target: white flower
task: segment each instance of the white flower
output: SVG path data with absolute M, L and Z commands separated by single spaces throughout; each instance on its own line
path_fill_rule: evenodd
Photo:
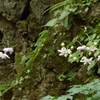
M 97 50 L 97 48 L 95 47 L 90 47 L 90 49 L 87 49 L 92 52 L 93 52 Z
M 97 59 L 97 61 L 100 61 L 100 54 Z
M 89 58 L 89 59 L 84 56 L 85 57 L 80 58 L 82 59 L 79 61 L 84 63 L 84 65 L 89 64 L 91 64 L 93 59 L 93 57 Z
M 84 45 L 80 46 L 76 49 L 79 51 L 83 51 L 86 50 L 87 47 Z
M 82 46 L 80 46 L 76 49 L 79 51 L 89 51 L 93 52 L 97 50 L 97 48 L 95 47 L 88 47 L 84 45 Z
M 67 53 L 70 54 L 71 54 L 72 51 L 69 49 L 67 49 Z
M 8 59 L 6 58 L 10 59 L 10 57 L 8 55 L 1 52 L 0 53 L 0 58 L 4 59 Z
M 6 55 L 7 53 L 12 54 L 14 52 L 13 48 L 4 48 L 3 50 Z
M 69 55 L 67 54 L 71 54 L 71 50 L 69 49 L 64 48 L 66 47 L 62 47 L 61 50 L 58 50 L 59 54 L 59 56 L 62 56 L 67 57 Z

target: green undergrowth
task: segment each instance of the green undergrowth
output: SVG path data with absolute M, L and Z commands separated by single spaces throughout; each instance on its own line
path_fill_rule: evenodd
M 91 77 L 94 76 L 93 81 L 87 84 L 83 85 L 79 85 L 73 86 L 68 90 L 67 91 L 66 95 L 58 96 L 47 96 L 42 98 L 41 100 L 80 100 L 99 100 L 100 98 L 100 94 L 99 79 L 96 80 L 96 76 L 98 75 L 99 77 L 100 73 L 99 63 L 100 65 L 100 63 L 98 59 L 100 54 L 100 19 L 98 18 L 91 24 L 89 24 L 87 19 L 91 17 L 92 16 L 88 16 L 88 12 L 92 6 L 94 1 L 90 0 L 75 0 L 77 1 L 71 0 L 65 0 L 57 4 L 50 8 L 49 7 L 50 12 L 53 12 L 53 17 L 45 26 L 56 30 L 57 29 L 59 30 L 64 29 L 68 31 L 70 29 L 71 29 L 74 22 L 73 18 L 77 15 L 80 16 L 81 19 L 87 21 L 88 24 L 84 25 L 81 26 L 79 32 L 78 30 L 77 35 L 72 38 L 72 40 L 67 43 L 66 40 L 62 40 L 61 44 L 58 45 L 61 45 L 61 49 L 58 50 L 59 54 L 59 56 L 63 56 L 61 59 L 63 59 L 63 57 L 66 59 L 66 62 L 68 62 L 73 65 L 74 63 L 74 67 L 81 69 L 81 68 L 86 69 L 84 73 L 88 75 L 85 80 L 89 78 L 87 77 Z M 68 81 L 75 81 L 75 77 L 74 76 L 75 74 L 70 74 L 72 75 L 68 77 L 68 73 L 67 75 L 61 74 L 58 78 L 59 81 L 64 81 L 68 80 L 69 77 L 71 79 Z M 77 47 L 81 47 L 83 46 L 89 49 L 87 49 L 82 51 L 77 49 L 79 48 Z M 79 98 L 78 98 L 79 96 L 77 95 L 83 95 Z M 77 74 L 79 72 L 74 72 Z M 100 1 L 96 1 L 94 2 L 98 2 Z M 94 87 L 98 86 L 97 87 L 97 88 Z M 62 27 L 64 28 L 61 28 Z M 63 51 L 64 50 L 66 51 Z M 69 50 L 71 51 L 68 51 Z M 83 60 L 84 59 L 86 60 Z M 89 61 L 91 62 L 88 62 Z M 82 99 L 83 98 L 85 99 Z
M 49 96 L 49 95 L 45 97 L 44 97 L 40 100 L 74 100 L 72 99 L 77 100 L 99 100 L 100 98 L 100 80 L 98 79 L 96 79 L 91 82 L 87 84 L 83 85 L 82 84 L 80 85 L 76 85 L 72 86 L 72 88 L 66 91 L 66 95 L 58 96 L 60 97 L 53 96 Z M 78 94 L 82 95 L 81 98 L 79 98 L 75 99 L 74 97 L 76 96 L 73 95 L 77 95 Z
M 66 95 L 56 96 L 49 96 L 51 95 L 42 98 L 41 100 L 78 100 L 76 99 L 81 100 L 83 97 L 84 99 L 82 100 L 99 100 L 100 98 L 100 82 L 99 77 L 97 80 L 97 76 L 100 76 L 100 70 L 99 66 L 100 62 L 96 60 L 98 59 L 98 57 L 100 54 L 100 44 L 99 46 L 100 42 L 100 23 L 99 21 L 93 26 L 85 26 L 81 27 L 80 31 L 77 34 L 72 40 L 69 44 L 63 44 L 62 48 L 64 47 L 71 50 L 72 51 L 71 54 L 69 54 L 66 58 L 65 56 L 66 62 L 69 62 L 71 64 L 75 63 L 74 64 L 75 67 L 79 67 L 79 69 L 84 68 L 87 70 L 84 73 L 88 74 L 88 78 L 87 76 L 86 79 L 91 78 L 91 81 L 88 81 L 89 83 L 83 85 L 82 83 L 79 85 L 74 85 L 69 88 L 71 89 L 68 89 Z M 68 73 L 67 75 L 61 74 L 58 78 L 58 80 L 63 82 L 67 80 L 67 81 L 71 82 L 76 81 L 75 77 L 75 73 L 77 74 L 77 72 L 73 72 L 68 77 Z M 79 61 L 84 57 L 84 56 L 88 58 L 93 57 L 93 59 L 91 63 L 89 64 L 85 64 L 87 65 L 81 64 L 83 63 Z M 87 47 L 92 48 L 93 51 L 92 52 L 90 48 L 90 51 L 79 51 L 76 49 L 80 46 L 84 46 L 83 45 Z M 93 50 L 93 48 L 96 48 L 96 51 Z M 63 40 L 62 43 L 64 43 Z M 92 77 L 93 75 L 93 79 Z M 62 60 L 62 57 L 61 58 Z
M 65 57 L 66 61 L 67 61 L 72 64 L 74 63 L 74 66 L 77 67 L 79 67 L 79 69 L 83 67 L 87 69 L 84 73 L 88 74 L 89 77 L 95 76 L 93 77 L 95 78 L 91 79 L 90 83 L 89 83 L 82 85 L 83 84 L 71 86 L 69 90 L 68 89 L 66 95 L 58 96 L 60 97 L 54 96 L 47 96 L 42 98 L 41 100 L 78 100 L 76 99 L 81 100 L 83 97 L 84 99 L 82 100 L 99 100 L 100 98 L 100 80 L 96 77 L 100 75 L 99 61 L 97 61 L 97 59 L 100 54 L 100 44 L 99 46 L 100 42 L 100 22 L 98 22 L 93 26 L 86 26 L 81 28 L 80 32 L 78 32 L 78 34 L 73 38 L 72 42 L 71 42 L 67 45 L 64 44 L 64 47 L 69 48 L 70 48 L 72 52 L 71 53 L 68 57 Z M 75 81 L 75 77 L 73 76 L 76 75 L 72 73 L 71 76 L 68 76 L 68 73 L 67 76 L 62 74 L 58 77 L 59 81 L 63 81 L 67 80 L 71 81 Z M 97 49 L 96 51 L 79 51 L 78 52 L 77 47 L 81 46 L 84 45 L 88 47 L 94 48 L 98 48 Z M 80 61 L 83 56 L 87 57 L 90 58 L 88 57 L 93 57 L 93 60 L 91 64 L 87 64 L 85 65 L 80 62 Z M 88 77 L 85 78 L 88 79 Z M 80 94 L 81 96 L 81 97 L 79 96 Z M 74 73 L 76 73 L 75 71 Z M 76 63 L 76 66 L 75 65 Z

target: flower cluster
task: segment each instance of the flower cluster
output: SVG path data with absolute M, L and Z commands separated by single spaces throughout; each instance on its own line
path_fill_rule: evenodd
M 76 52 L 73 52 L 72 54 L 72 49 L 70 48 L 68 49 L 66 48 L 64 42 L 61 46 L 63 47 L 59 50 L 58 49 L 59 56 L 61 56 L 68 57 L 68 61 L 72 63 L 75 62 L 80 62 L 84 64 L 82 65 L 90 65 L 94 63 L 95 61 L 96 63 L 100 62 L 100 55 L 98 54 L 97 56 L 96 52 L 97 53 L 99 49 L 97 49 L 97 48 L 92 46 L 90 47 L 89 47 L 85 45 L 84 45 L 77 47 L 77 48 Z M 87 53 L 84 52 L 87 51 Z M 96 53 L 96 57 L 95 55 Z
M 10 55 L 14 52 L 13 48 L 4 48 L 2 51 L 4 52 L 0 52 L 0 58 L 3 59 L 10 59 L 10 57 L 6 54 L 9 53 Z

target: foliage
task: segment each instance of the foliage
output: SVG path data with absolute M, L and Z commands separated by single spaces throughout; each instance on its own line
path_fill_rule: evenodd
M 68 95 L 63 95 L 58 97 L 48 96 L 50 95 L 46 96 L 39 100 L 68 100 L 66 99 L 71 100 L 74 98 L 72 96 Z
M 69 62 L 72 63 L 77 62 L 75 63 L 79 63 L 83 62 L 81 60 L 85 57 L 90 58 L 85 60 L 88 60 L 89 62 L 91 58 L 91 63 L 87 62 L 88 63 L 90 64 L 85 64 L 84 60 L 83 63 L 83 65 L 87 66 L 87 70 L 90 71 L 91 69 L 93 70 L 95 66 L 97 69 L 97 65 L 99 68 L 99 61 L 100 49 L 99 51 L 100 45 L 99 47 L 100 40 L 99 31 L 100 33 L 99 27 L 99 23 L 94 27 L 88 27 L 88 28 L 86 27 L 81 29 L 80 33 L 74 38 L 73 39 L 71 43 L 70 42 L 68 46 L 67 44 L 67 49 L 68 47 L 71 51 L 72 49 L 72 53 L 67 57 Z M 74 48 L 71 48 L 72 47 Z
M 79 93 L 82 94 L 89 96 L 86 98 L 92 100 L 97 100 L 99 99 L 95 99 L 97 95 L 98 98 L 98 93 L 100 96 L 99 92 L 100 94 L 100 80 L 96 79 L 91 82 L 87 84 L 83 85 L 74 85 L 72 88 L 67 91 L 69 94 L 69 95 L 73 95 L 72 96 Z
M 73 100 L 73 96 L 77 94 L 83 94 L 87 96 L 86 100 L 99 100 L 100 98 L 100 80 L 98 79 L 96 79 L 91 82 L 84 85 L 77 85 L 71 86 L 73 87 L 68 90 L 67 91 L 67 95 L 63 95 L 58 97 L 48 96 L 42 98 L 41 100 Z
M 74 0 L 65 0 L 61 2 L 57 4 L 56 4 L 47 10 L 50 10 L 50 12 L 54 12 L 54 18 L 49 21 L 45 26 L 52 27 L 64 26 L 66 29 L 70 29 L 70 28 L 72 24 L 73 19 L 73 15 L 74 15 L 82 13 L 86 13 L 89 9 L 90 5 L 92 4 L 92 0 L 79 0 L 81 1 L 77 0 L 76 1 Z
M 17 57 L 16 62 L 17 66 L 20 66 L 22 68 L 18 70 L 23 71 L 17 74 L 20 74 L 17 76 L 20 76 L 24 74 L 24 72 L 25 74 L 28 69 L 31 70 L 32 70 L 32 67 L 34 66 L 32 66 L 35 60 L 40 53 L 44 46 L 47 42 L 48 40 L 49 34 L 47 30 L 45 30 L 43 31 L 39 34 L 39 37 L 37 41 L 34 46 L 35 49 L 31 51 L 30 51 L 27 53 L 23 55 L 22 54 L 20 58 L 19 55 L 20 54 L 16 54 Z
M 76 73 L 70 71 L 69 73 L 64 75 L 65 74 L 61 74 L 58 76 L 58 80 L 61 81 L 67 81 L 65 80 L 70 81 L 76 80 L 75 79 Z
M 31 63 L 32 65 L 34 61 L 39 54 L 41 50 L 41 48 L 42 50 L 44 46 L 47 42 L 49 37 L 49 34 L 47 30 L 43 30 L 45 31 L 41 32 L 39 37 L 35 45 L 35 50 L 34 50 L 29 58 L 29 59 L 26 63 L 26 65 L 27 67 L 32 66 Z
M 98 20 L 95 24 L 94 22 L 94 26 L 90 25 L 85 25 L 81 26 L 80 30 L 77 34 L 70 42 L 71 43 L 65 44 L 63 40 L 62 43 L 65 45 L 61 46 L 61 49 L 57 50 L 59 54 L 59 56 L 63 56 L 60 58 L 64 58 L 63 57 L 67 60 L 65 61 L 68 62 L 72 64 L 76 64 L 76 68 L 78 64 L 79 69 L 80 68 L 84 66 L 84 68 L 87 68 L 87 72 L 91 71 L 92 73 L 97 68 L 99 68 L 100 60 L 99 58 L 100 54 L 100 33 L 100 23 Z M 54 14 L 53 18 L 48 22 L 45 26 L 54 28 L 55 30 L 60 27 L 63 27 L 68 30 L 70 29 L 73 23 L 73 16 L 75 15 L 79 15 L 84 21 L 85 15 L 89 10 L 92 4 L 93 0 L 65 0 L 57 4 L 50 8 L 49 7 L 50 12 L 53 12 Z M 76 85 L 72 87 L 72 88 L 67 91 L 67 95 L 57 97 L 51 96 L 47 96 L 42 98 L 41 100 L 70 100 L 74 99 L 74 95 L 78 94 L 82 94 L 87 97 L 86 100 L 99 100 L 100 98 L 100 80 L 93 80 L 93 81 L 87 84 L 83 85 Z M 67 75 L 64 75 L 62 74 L 58 77 L 59 81 L 64 81 L 68 78 Z M 68 54 L 68 50 L 71 50 L 70 54 L 69 52 Z M 100 75 L 99 71 L 96 72 Z

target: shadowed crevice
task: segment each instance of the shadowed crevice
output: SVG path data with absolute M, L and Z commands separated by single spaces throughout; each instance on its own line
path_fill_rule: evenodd
M 28 15 L 29 17 L 30 11 L 30 1 L 32 0 L 28 0 L 24 9 L 22 14 L 20 18 L 20 20 L 24 20 L 27 19 Z
M 2 42 L 3 36 L 3 34 L 0 30 L 0 42 Z

